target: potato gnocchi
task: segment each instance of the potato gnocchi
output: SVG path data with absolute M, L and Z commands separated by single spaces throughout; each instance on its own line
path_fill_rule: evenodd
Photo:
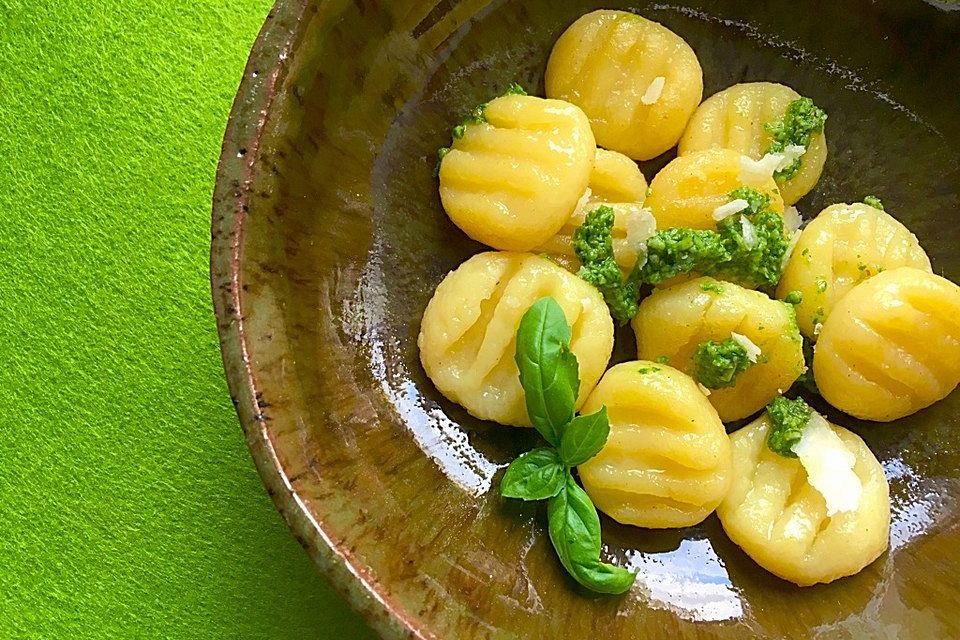
M 599 145 L 622 153 L 636 160 L 645 160 L 655 157 L 675 145 L 702 97 L 702 71 L 695 53 L 684 40 L 660 24 L 625 11 L 599 10 L 583 16 L 566 29 L 554 45 L 546 69 L 546 93 L 548 97 L 566 100 L 580 106 L 588 116 Z
M 526 251 L 542 244 L 557 232 L 570 217 L 587 185 L 594 161 L 596 143 L 587 118 L 579 108 L 569 103 L 523 95 L 506 95 L 490 101 L 482 112 L 485 121 L 466 126 L 441 161 L 439 171 L 441 201 L 450 219 L 470 237 L 496 249 Z
M 813 368 L 817 385 L 824 398 L 838 409 L 861 419 L 885 422 L 909 415 L 947 396 L 960 382 L 960 287 L 941 277 L 920 269 L 902 267 L 881 273 L 856 286 L 837 303 L 822 329 L 814 353 Z
M 709 400 L 724 422 L 741 419 L 756 413 L 783 391 L 788 389 L 805 370 L 801 341 L 792 309 L 780 301 L 772 300 L 763 293 L 746 289 L 732 283 L 702 277 L 666 289 L 656 290 L 642 302 L 633 323 L 639 358 L 653 360 L 666 358 L 669 364 L 690 375 L 695 375 L 694 355 L 699 345 L 706 341 L 724 341 L 736 333 L 745 337 L 761 350 L 757 362 L 738 375 L 734 387 L 711 390 Z
M 672 228 L 715 229 L 717 222 L 713 212 L 730 201 L 730 193 L 742 186 L 747 186 L 770 198 L 770 209 L 782 214 L 784 210 L 783 201 L 773 177 L 754 174 L 742 175 L 740 153 L 727 149 L 711 149 L 678 157 L 666 165 L 653 179 L 647 204 L 656 219 L 658 228 Z
M 503 498 L 546 502 L 549 536 L 561 563 L 580 585 L 610 595 L 630 590 L 635 574 L 605 561 L 597 508 L 626 526 L 665 528 L 695 526 L 716 510 L 725 533 L 764 569 L 804 587 L 858 573 L 887 549 L 891 515 L 889 488 L 881 465 L 860 437 L 823 419 L 805 401 L 814 393 L 851 417 L 890 422 L 947 397 L 960 382 L 960 287 L 934 274 L 930 260 L 914 235 L 870 195 L 861 203 L 830 205 L 805 226 L 795 203 L 816 186 L 828 157 L 825 110 L 782 83 L 754 82 L 730 86 L 702 102 L 703 72 L 691 46 L 658 23 L 625 11 L 597 10 L 578 18 L 558 38 L 546 62 L 546 98 L 529 96 L 516 83 L 452 130 L 453 145 L 441 148 L 438 169 L 441 201 L 452 221 L 473 239 L 500 250 L 477 254 L 443 279 L 424 311 L 418 342 L 423 368 L 440 393 L 482 420 L 536 428 L 538 446 L 517 456 L 499 478 Z M 614 322 L 633 327 L 638 359 L 607 368 L 614 346 Z M 635 161 L 655 158 L 677 144 L 677 154 L 648 182 Z M 761 413 L 760 417 L 728 436 L 724 424 Z
M 586 491 L 599 509 L 621 523 L 650 528 L 686 527 L 701 522 L 714 510 L 726 494 L 731 478 L 731 452 L 729 439 L 715 410 L 700 392 L 692 379 L 674 368 L 648 361 L 631 361 L 614 366 L 605 374 L 584 405 L 583 413 L 591 413 L 605 406 L 609 414 L 610 434 L 605 445 L 597 455 L 579 467 L 580 477 Z
M 613 229 L 613 245 L 616 259 L 622 268 L 629 269 L 636 263 L 638 251 L 643 249 L 643 241 L 655 232 L 656 222 L 651 213 L 644 206 L 648 184 L 635 162 L 622 154 L 598 148 L 587 189 L 572 215 L 557 234 L 535 251 L 553 256 L 564 266 L 574 270 L 579 266 L 574 249 L 574 233 L 584 222 L 587 213 L 601 205 L 608 205 L 615 210 L 615 225 Z
M 863 486 L 857 509 L 827 515 L 826 499 L 808 482 L 807 473 L 798 459 L 777 455 L 767 445 L 767 436 L 771 427 L 768 414 L 764 415 L 731 435 L 733 479 L 729 492 L 716 511 L 726 534 L 763 568 L 780 577 L 802 586 L 825 583 L 856 573 L 877 559 L 887 549 L 890 520 L 889 488 L 881 466 L 864 442 L 855 434 L 838 426 L 830 425 L 850 453 L 855 456 L 854 471 Z
M 799 291 L 803 297 L 796 307 L 798 321 L 802 334 L 813 339 L 835 305 L 857 284 L 878 273 L 904 266 L 931 272 L 930 261 L 917 239 L 909 230 L 889 214 L 863 203 L 833 205 L 826 208 L 804 228 L 783 274 L 777 293 L 781 299 L 793 291 Z
M 703 102 L 693 115 L 679 143 L 678 153 L 682 156 L 712 148 L 732 149 L 754 160 L 760 160 L 770 148 L 773 136 L 766 126 L 783 118 L 790 103 L 802 97 L 795 91 L 784 85 L 766 82 L 738 84 L 717 93 Z M 802 155 L 800 169 L 794 176 L 779 185 L 784 205 L 792 205 L 809 192 L 818 181 L 827 158 L 827 144 L 823 131 L 812 135 L 809 146 Z
M 574 332 L 570 348 L 578 359 L 581 384 L 577 407 L 583 403 L 604 372 L 613 347 L 613 323 L 602 298 L 595 288 L 543 257 L 531 254 L 504 252 L 486 252 L 472 257 L 443 279 L 424 312 L 418 342 L 422 364 L 431 381 L 447 398 L 463 406 L 473 416 L 507 425 L 530 426 L 514 356 L 517 329 L 522 316 L 534 301 L 550 295 L 560 304 Z

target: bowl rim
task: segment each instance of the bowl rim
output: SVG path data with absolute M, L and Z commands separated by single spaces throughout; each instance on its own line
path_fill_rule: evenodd
M 217 168 L 212 201 L 210 267 L 211 290 L 224 369 L 231 398 L 243 430 L 248 448 L 268 494 L 288 527 L 334 589 L 384 638 L 434 638 L 399 602 L 382 591 L 375 575 L 355 559 L 344 543 L 336 544 L 298 495 L 282 466 L 271 438 L 268 419 L 261 408 L 266 406 L 249 355 L 249 338 L 243 317 L 244 295 L 241 284 L 242 248 L 254 174 L 271 111 L 289 69 L 290 54 L 309 19 L 326 4 L 326 0 L 276 0 L 254 42 L 227 121 Z

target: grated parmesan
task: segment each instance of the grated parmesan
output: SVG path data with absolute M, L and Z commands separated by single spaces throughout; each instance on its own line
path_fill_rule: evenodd
M 623 228 L 626 236 L 622 242 L 614 242 L 614 256 L 618 263 L 625 266 L 632 265 L 638 260 L 640 255 L 646 255 L 646 241 L 656 232 L 656 222 L 651 209 L 642 207 L 634 203 L 614 203 L 606 205 L 614 208 L 616 219 L 616 227 Z
M 793 205 L 786 207 L 783 216 L 785 229 L 790 233 L 799 230 L 803 223 L 803 219 L 797 208 Z
M 712 215 L 714 220 L 719 221 L 724 219 L 729 216 L 739 212 L 743 210 L 749 206 L 749 202 L 744 199 L 738 198 L 715 208 Z
M 782 171 L 788 168 L 806 152 L 806 147 L 799 145 L 787 145 L 781 154 L 770 154 L 773 155 L 779 155 L 781 159 L 776 168 L 776 171 Z
M 761 354 L 761 350 L 751 339 L 744 335 L 735 332 L 731 332 L 731 338 L 743 347 L 746 351 L 747 357 L 752 363 L 756 363 Z
M 837 513 L 853 511 L 859 507 L 863 489 L 861 480 L 853 470 L 856 462 L 856 456 L 847 449 L 843 442 L 825 419 L 817 413 L 813 412 L 799 440 L 792 448 L 806 471 L 809 484 L 823 496 L 826 503 L 827 516 L 831 517 Z
M 645 105 L 651 105 L 657 102 L 661 96 L 665 85 L 665 77 L 661 76 L 656 76 L 647 88 L 645 92 L 640 99 L 641 103 Z
M 741 215 L 740 220 L 744 241 L 747 248 L 752 250 L 756 247 L 758 239 L 755 227 L 745 216 Z
M 747 184 L 753 182 L 766 179 L 772 176 L 783 159 L 782 154 L 766 154 L 759 160 L 753 160 L 747 156 L 742 155 L 740 161 L 740 181 Z

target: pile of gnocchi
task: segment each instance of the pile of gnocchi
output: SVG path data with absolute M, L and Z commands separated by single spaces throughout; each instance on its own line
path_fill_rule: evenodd
M 517 372 L 518 329 L 528 309 L 546 296 L 557 303 L 569 326 L 569 338 L 555 350 L 575 355 L 579 385 L 573 387 L 574 410 L 595 415 L 604 408 L 609 431 L 593 456 L 574 467 L 583 489 L 598 509 L 618 522 L 644 528 L 691 527 L 715 512 L 728 536 L 764 569 L 804 587 L 858 573 L 889 546 L 890 494 L 881 465 L 858 435 L 827 421 L 802 400 L 816 392 L 833 407 L 857 418 L 884 423 L 912 414 L 947 396 L 960 383 L 960 287 L 936 274 L 917 238 L 873 197 L 852 204 L 834 204 L 806 222 L 793 205 L 815 187 L 827 160 L 826 113 L 786 85 L 764 82 L 736 84 L 702 101 L 702 71 L 695 52 L 682 38 L 658 23 L 625 11 L 599 10 L 580 17 L 556 40 L 546 68 L 546 98 L 528 95 L 517 85 L 475 110 L 452 130 L 452 145 L 440 150 L 439 191 L 446 214 L 466 235 L 494 249 L 471 257 L 440 282 L 423 315 L 419 343 L 422 365 L 439 392 L 478 418 L 512 426 L 531 426 L 531 402 Z M 608 368 L 617 323 L 633 328 L 638 359 Z M 677 156 L 648 182 L 636 163 L 677 147 Z M 756 419 L 728 434 L 739 420 Z

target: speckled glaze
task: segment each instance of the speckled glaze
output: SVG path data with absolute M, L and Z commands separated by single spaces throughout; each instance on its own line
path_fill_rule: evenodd
M 534 445 L 533 433 L 481 423 L 439 396 L 417 362 L 416 337 L 424 305 L 445 273 L 482 248 L 464 237 L 442 213 L 432 175 L 436 148 L 448 142 L 448 124 L 516 79 L 538 94 L 550 45 L 569 23 L 598 4 L 544 1 L 278 0 L 252 53 L 225 137 L 213 207 L 212 283 L 227 376 L 252 455 L 278 508 L 317 564 L 384 637 L 447 638 L 939 638 L 960 637 L 960 455 L 957 451 L 960 393 L 905 420 L 885 425 L 865 424 L 827 410 L 828 418 L 861 434 L 882 462 L 891 484 L 893 515 L 890 550 L 861 574 L 832 584 L 803 590 L 765 573 L 725 538 L 715 517 L 688 529 L 656 532 L 629 528 L 604 519 L 604 558 L 640 571 L 635 587 L 625 597 L 595 597 L 580 591 L 561 569 L 548 543 L 543 507 L 503 501 L 494 490 L 499 472 L 517 453 Z M 694 47 L 705 72 L 705 96 L 740 80 L 784 81 L 828 110 L 830 158 L 819 186 L 797 205 L 808 218 L 828 204 L 875 194 L 921 238 L 937 272 L 958 280 L 960 157 L 960 13 L 944 10 L 955 5 L 901 0 L 771 4 L 705 0 L 681 5 L 640 2 L 630 7 L 676 31 Z M 615 361 L 633 358 L 630 330 L 619 333 Z M 642 165 L 648 178 L 670 154 Z

